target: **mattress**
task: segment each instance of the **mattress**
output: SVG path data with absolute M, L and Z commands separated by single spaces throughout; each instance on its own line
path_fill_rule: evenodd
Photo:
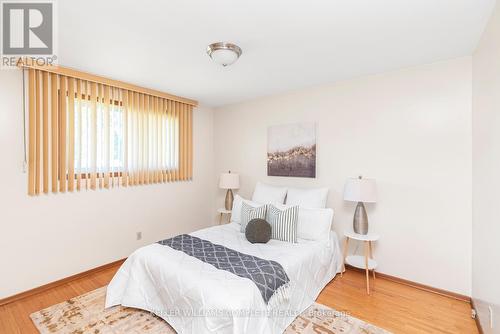
M 271 239 L 267 244 L 250 244 L 239 230 L 239 224 L 233 223 L 211 227 L 191 233 L 192 235 L 253 256 L 276 261 L 282 265 L 290 280 L 289 299 L 272 307 L 264 302 L 259 290 L 251 280 L 234 275 L 167 246 L 156 244 L 149 245 L 136 250 L 122 265 L 107 288 L 106 307 L 121 305 L 151 311 L 166 321 L 179 333 L 235 333 L 282 333 L 291 322 L 303 311 L 314 302 L 321 291 L 341 269 L 341 257 L 337 235 L 332 231 L 328 241 L 312 241 L 300 240 L 294 244 Z

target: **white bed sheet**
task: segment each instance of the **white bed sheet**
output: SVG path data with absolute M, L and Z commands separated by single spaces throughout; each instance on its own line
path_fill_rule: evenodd
M 268 307 L 254 283 L 250 280 L 216 268 L 195 258 L 166 246 L 154 244 L 143 247 L 134 252 L 119 269 L 107 288 L 106 307 L 120 305 L 142 309 L 153 312 L 165 320 L 180 334 L 227 333 L 241 334 L 246 333 L 282 333 L 295 318 L 299 314 L 312 304 L 326 284 L 340 271 L 341 261 L 338 239 L 335 233 L 331 232 L 328 242 L 300 240 L 295 244 L 272 240 L 265 244 L 250 244 L 239 230 L 239 224 L 231 224 L 212 227 L 196 231 L 192 235 L 241 252 L 281 263 L 291 282 L 289 300 L 274 308 Z

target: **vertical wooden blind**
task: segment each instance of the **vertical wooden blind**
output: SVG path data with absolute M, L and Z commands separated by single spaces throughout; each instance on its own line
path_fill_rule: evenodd
M 83 189 L 93 189 L 140 185 L 191 180 L 193 167 L 193 101 L 174 97 L 145 89 L 136 89 L 131 85 L 71 70 L 56 71 L 30 67 L 28 71 L 29 82 L 28 93 L 29 102 L 28 191 L 30 195 L 53 192 L 79 191 Z

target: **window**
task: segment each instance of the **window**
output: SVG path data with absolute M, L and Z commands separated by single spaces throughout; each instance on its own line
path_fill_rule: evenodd
M 123 134 L 124 120 L 122 107 L 110 104 L 108 107 L 110 110 L 110 121 L 109 125 L 105 124 L 104 119 L 104 109 L 102 105 L 98 103 L 97 112 L 97 157 L 100 157 L 97 161 L 96 166 L 98 172 L 104 172 L 109 169 L 110 172 L 119 171 L 123 171 L 124 165 L 123 153 L 124 141 Z M 81 117 L 76 111 L 75 124 L 75 147 L 76 147 L 74 159 L 75 166 L 79 166 L 80 173 L 89 173 L 93 170 L 90 157 L 91 147 L 91 109 L 86 100 L 75 101 L 74 111 L 79 109 L 79 103 L 82 103 L 81 111 Z M 108 167 L 105 162 L 105 150 L 101 148 L 105 147 L 105 126 L 109 128 L 110 135 L 109 138 L 110 160 Z
M 192 118 L 194 101 L 188 100 L 63 68 L 57 71 L 29 68 L 29 126 L 28 193 L 33 195 L 41 193 L 57 192 L 159 183 L 192 179 Z
M 133 128 L 133 123 L 129 120 L 125 125 L 124 113 L 123 106 L 116 103 L 109 103 L 105 108 L 104 103 L 97 103 L 96 115 L 97 129 L 96 139 L 97 141 L 97 159 L 96 164 L 97 172 L 105 173 L 108 169 L 111 172 L 122 172 L 125 166 L 124 159 L 124 127 Z M 74 159 L 75 166 L 80 166 L 80 173 L 90 173 L 92 169 L 92 165 L 90 156 L 91 148 L 91 111 L 90 102 L 83 99 L 75 102 L 74 110 L 76 110 L 75 117 L 75 134 L 76 148 Z M 179 124 L 178 120 L 171 117 L 162 117 L 157 121 L 149 114 L 147 114 L 145 121 L 151 129 L 156 123 L 160 130 L 162 138 L 157 138 L 166 143 L 171 140 L 172 146 L 165 145 L 162 148 L 165 158 L 160 163 L 160 168 L 164 170 L 173 170 L 179 167 Z M 155 167 L 154 162 L 155 153 L 154 146 L 155 138 L 153 133 L 148 136 L 148 153 L 149 159 L 147 163 L 147 168 L 151 169 Z M 107 153 L 105 149 L 107 144 L 105 140 L 109 140 L 109 162 L 106 161 Z M 128 153 L 128 165 L 133 166 L 133 155 Z M 106 117 L 107 107 L 109 111 L 109 120 L 105 120 Z M 79 112 L 79 103 L 83 104 Z M 134 147 L 129 150 L 129 153 L 133 152 Z M 77 114 L 81 111 L 81 117 Z M 133 138 L 128 139 L 132 142 Z

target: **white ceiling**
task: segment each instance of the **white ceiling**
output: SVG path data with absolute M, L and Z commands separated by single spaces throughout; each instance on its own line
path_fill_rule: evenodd
M 59 64 L 199 100 L 204 105 L 218 106 L 323 83 L 331 83 L 342 79 L 472 54 L 495 4 L 495 0 L 330 0 L 317 1 L 267 0 L 124 0 L 59 0 L 58 43 Z M 243 55 L 234 65 L 222 68 L 210 60 L 205 52 L 207 44 L 219 41 L 236 42 L 243 50 Z

